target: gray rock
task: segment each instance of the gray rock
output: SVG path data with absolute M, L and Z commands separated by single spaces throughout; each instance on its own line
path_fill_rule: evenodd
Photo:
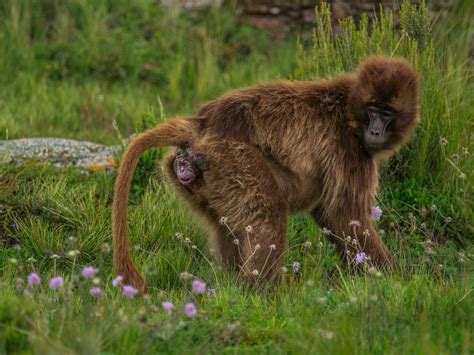
M 101 171 L 115 168 L 115 163 L 114 156 L 119 150 L 121 146 L 106 146 L 85 141 L 80 141 L 58 138 L 27 138 L 5 141 L 0 141 L 0 164 L 21 164 L 27 161 L 37 161 L 52 164 L 58 167 L 74 166 L 91 171 Z

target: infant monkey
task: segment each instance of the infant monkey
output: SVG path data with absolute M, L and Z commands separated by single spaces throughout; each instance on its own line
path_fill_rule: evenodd
M 176 156 L 173 162 L 174 171 L 180 183 L 192 191 L 197 188 L 196 182 L 202 177 L 202 173 L 208 169 L 208 161 L 203 155 L 199 154 L 195 155 L 191 144 L 189 143 L 178 147 L 176 151 Z

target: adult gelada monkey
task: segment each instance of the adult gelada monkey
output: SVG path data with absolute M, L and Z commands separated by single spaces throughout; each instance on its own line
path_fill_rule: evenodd
M 243 277 L 253 283 L 271 278 L 279 266 L 285 251 L 287 223 L 290 214 L 306 211 L 312 215 L 319 226 L 331 231 L 328 236 L 342 256 L 351 261 L 356 250 L 365 252 L 377 266 L 391 265 L 393 259 L 372 225 L 371 212 L 378 183 L 378 166 L 409 139 L 419 119 L 417 74 L 405 60 L 383 57 L 371 57 L 361 64 L 357 72 L 333 80 L 312 82 L 274 82 L 232 92 L 204 105 L 193 118 L 175 118 L 143 133 L 132 141 L 124 155 L 116 181 L 113 210 L 114 261 L 116 272 L 144 292 L 145 284 L 130 258 L 127 221 L 127 204 L 132 176 L 140 155 L 149 148 L 167 146 L 181 147 L 164 160 L 164 169 L 168 180 L 182 197 L 207 221 L 216 247 L 224 263 L 240 272 Z M 348 246 L 343 237 L 350 236 L 358 241 Z M 360 232 L 353 235 L 354 227 Z

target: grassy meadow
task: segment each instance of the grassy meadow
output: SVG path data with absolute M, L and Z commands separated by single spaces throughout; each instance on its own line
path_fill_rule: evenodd
M 469 0 L 451 1 L 447 14 L 428 13 L 426 7 L 403 3 L 398 30 L 391 14 L 380 14 L 372 25 L 363 17 L 357 24 L 350 18 L 343 21 L 340 35 L 331 32 L 329 7 L 319 6 L 313 37 L 290 35 L 281 40 L 238 19 L 233 6 L 191 14 L 163 8 L 148 0 L 101 0 L 93 1 L 5 0 L 0 3 L 0 140 L 24 137 L 63 137 L 109 144 L 123 144 L 128 136 L 177 114 L 191 115 L 199 104 L 235 88 L 275 79 L 309 80 L 331 78 L 355 68 L 362 58 L 374 54 L 405 56 L 418 70 L 422 81 L 421 122 L 414 139 L 383 168 L 378 202 L 383 214 L 376 226 L 385 242 L 401 263 L 392 271 L 377 270 L 366 261 L 363 273 L 354 273 L 339 261 L 334 249 L 308 215 L 293 216 L 288 227 L 288 251 L 276 284 L 250 290 L 217 262 L 207 244 L 203 222 L 193 217 L 164 181 L 157 160 L 164 152 L 147 153 L 140 163 L 130 202 L 130 230 L 133 257 L 148 282 L 149 295 L 136 297 L 126 289 L 114 285 L 111 250 L 111 201 L 115 174 L 103 172 L 86 172 L 28 163 L 21 166 L 0 164 L 0 353 L 120 354 L 149 353 L 213 353 L 470 354 L 474 353 L 473 245 L 473 130 L 474 102 L 472 74 L 473 6 Z M 203 280 L 208 288 L 202 293 L 195 281 Z M 164 310 L 162 302 L 172 302 L 175 310 Z M 195 305 L 195 314 L 186 305 Z

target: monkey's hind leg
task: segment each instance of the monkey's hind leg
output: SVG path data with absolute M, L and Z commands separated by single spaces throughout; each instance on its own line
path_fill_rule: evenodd
M 258 149 L 249 145 L 231 140 L 213 139 L 203 140 L 195 149 L 209 160 L 209 170 L 204 173 L 204 183 L 202 187 L 196 194 L 202 196 L 207 201 L 209 214 L 219 223 L 232 231 L 232 238 L 222 232 L 217 235 L 217 242 L 220 252 L 225 256 L 228 251 L 234 250 L 237 244 L 238 258 L 238 267 L 242 275 L 253 284 L 271 278 L 279 267 L 286 247 L 286 232 L 288 216 L 288 205 L 279 189 L 268 165 Z M 228 254 L 234 256 L 233 251 Z
M 197 193 L 198 189 L 203 186 L 202 175 L 196 183 L 197 188 L 193 190 L 182 184 L 176 174 L 175 164 L 176 154 L 172 153 L 165 158 L 163 166 L 165 175 L 168 181 L 176 192 L 186 201 L 191 208 L 207 222 L 208 231 L 211 235 L 211 247 L 218 253 L 218 257 L 223 264 L 230 268 L 235 268 L 239 261 L 238 245 L 235 242 L 235 236 L 231 230 L 226 225 L 220 224 L 218 216 L 212 211 L 209 208 L 207 200 L 201 194 Z M 202 169 L 207 171 L 207 158 L 206 161 L 206 169 Z

